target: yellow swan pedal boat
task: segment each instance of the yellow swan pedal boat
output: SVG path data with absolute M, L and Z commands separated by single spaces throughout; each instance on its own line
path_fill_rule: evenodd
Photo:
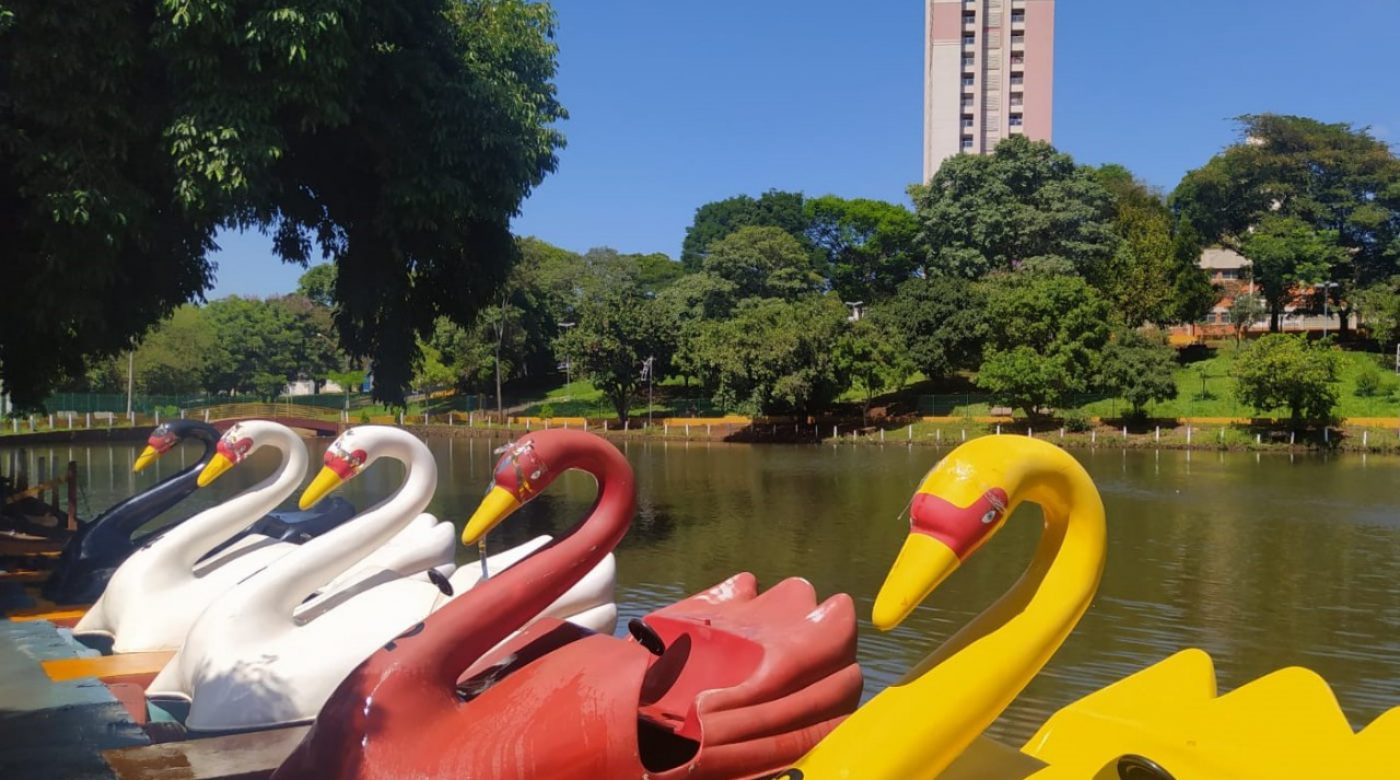
M 1069 780 L 1295 780 L 1400 778 L 1400 708 L 1389 710 L 1360 733 L 1353 732 L 1326 682 L 1301 667 L 1279 670 L 1220 697 L 1211 660 L 1202 650 L 1189 649 L 1090 695 L 1053 715 L 1020 751 L 980 736 L 1045 665 L 1086 611 L 1099 584 L 1105 559 L 1105 515 L 1099 492 L 1076 459 L 1049 443 L 1023 437 L 993 436 L 965 443 L 937 464 L 921 484 L 910 506 L 911 530 L 876 599 L 872 621 L 883 631 L 897 626 L 965 560 L 992 538 L 1024 500 L 1041 506 L 1044 530 L 1029 567 L 1012 589 L 889 688 L 868 702 L 777 780 Z

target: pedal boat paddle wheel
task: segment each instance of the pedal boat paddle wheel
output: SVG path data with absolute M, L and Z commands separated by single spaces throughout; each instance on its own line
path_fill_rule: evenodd
M 1023 437 L 994 435 L 963 444 L 938 463 L 922 484 L 910 505 L 911 531 L 874 604 L 873 621 L 882 631 L 896 627 L 954 571 L 997 532 L 1023 500 L 1041 506 L 1044 531 L 1029 568 L 1012 589 L 908 673 L 861 708 L 790 769 L 772 776 L 776 780 L 973 780 L 977 778 L 1053 780 L 1299 780 L 1394 777 L 1400 764 L 1400 708 L 1388 711 L 1359 733 L 1353 731 L 1326 682 L 1302 667 L 1283 669 L 1220 696 L 1209 655 L 1191 648 L 1090 695 L 1054 714 L 1019 751 L 980 736 L 1050 659 L 1091 604 L 1105 561 L 1105 513 L 1098 491 L 1078 461 L 1055 445 Z
M 739 575 L 707 591 L 633 622 L 627 640 L 586 632 L 556 620 L 542 621 L 494 652 L 492 648 L 561 595 L 615 547 L 627 529 L 635 508 L 634 476 L 628 463 L 610 443 L 580 431 L 556 430 L 530 434 L 508 447 L 497 467 L 492 488 L 463 531 L 464 542 L 474 543 L 570 468 L 594 475 L 600 492 L 590 513 L 561 538 L 465 594 L 376 652 L 338 687 L 299 746 L 273 776 L 279 780 L 314 778 L 403 778 L 506 780 L 711 780 L 758 777 L 786 765 L 813 746 L 857 705 L 862 684 L 855 658 L 856 629 L 852 599 L 841 593 L 818 605 L 810 583 L 792 578 L 759 595 L 753 575 Z

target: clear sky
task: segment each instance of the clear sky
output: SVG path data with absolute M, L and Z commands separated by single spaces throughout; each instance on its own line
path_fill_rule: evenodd
M 572 117 L 562 127 L 568 139 L 558 168 L 526 202 L 514 229 L 580 252 L 595 246 L 676 255 L 696 207 L 711 200 L 774 188 L 907 202 L 904 189 L 921 175 L 923 0 L 554 0 L 559 20 L 559 92 Z M 1085 163 L 1119 162 L 1166 191 L 1235 137 L 1234 115 L 1272 111 L 1371 126 L 1376 135 L 1400 143 L 1400 79 L 1396 78 L 1394 33 L 1400 29 L 1400 0 L 1058 0 L 1055 144 Z M 267 239 L 255 234 L 220 236 L 218 283 L 210 296 L 289 292 L 301 270 L 273 260 Z

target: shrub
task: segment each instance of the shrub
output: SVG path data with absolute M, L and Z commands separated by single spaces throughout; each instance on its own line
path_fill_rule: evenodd
M 1384 384 L 1383 379 L 1379 371 L 1373 367 L 1366 367 L 1355 378 L 1354 394 L 1358 397 L 1369 398 L 1378 396 L 1383 394 Z
M 1090 431 L 1093 427 L 1093 420 L 1087 413 L 1082 410 L 1075 409 L 1068 412 L 1064 415 L 1063 420 L 1064 426 L 1068 432 L 1081 433 Z
M 538 411 L 538 416 L 544 419 L 549 420 L 555 416 L 555 410 L 552 404 L 547 403 L 542 405 L 541 405 Z
M 362 410 L 359 416 L 359 422 L 362 424 L 369 424 L 371 420 L 370 416 L 367 410 Z

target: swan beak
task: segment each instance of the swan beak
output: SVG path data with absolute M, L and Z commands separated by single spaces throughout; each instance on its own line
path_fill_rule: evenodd
M 199 474 L 197 480 L 197 486 L 202 488 L 210 484 L 220 476 L 234 466 L 234 462 L 222 453 L 216 453 Z
M 473 545 L 513 513 L 520 508 L 521 503 L 510 491 L 495 485 L 486 496 L 468 521 L 462 533 L 462 541 L 464 545 Z
M 957 568 L 960 562 L 956 554 L 947 545 L 931 536 L 918 532 L 909 534 L 875 601 L 871 622 L 880 630 L 889 630 L 897 626 Z
M 133 466 L 133 473 L 139 473 L 156 461 L 163 454 L 151 446 L 147 445 L 136 460 Z
M 335 471 L 328 467 L 323 467 L 313 481 L 301 495 L 298 505 L 301 510 L 308 510 L 341 485 L 344 480 Z

